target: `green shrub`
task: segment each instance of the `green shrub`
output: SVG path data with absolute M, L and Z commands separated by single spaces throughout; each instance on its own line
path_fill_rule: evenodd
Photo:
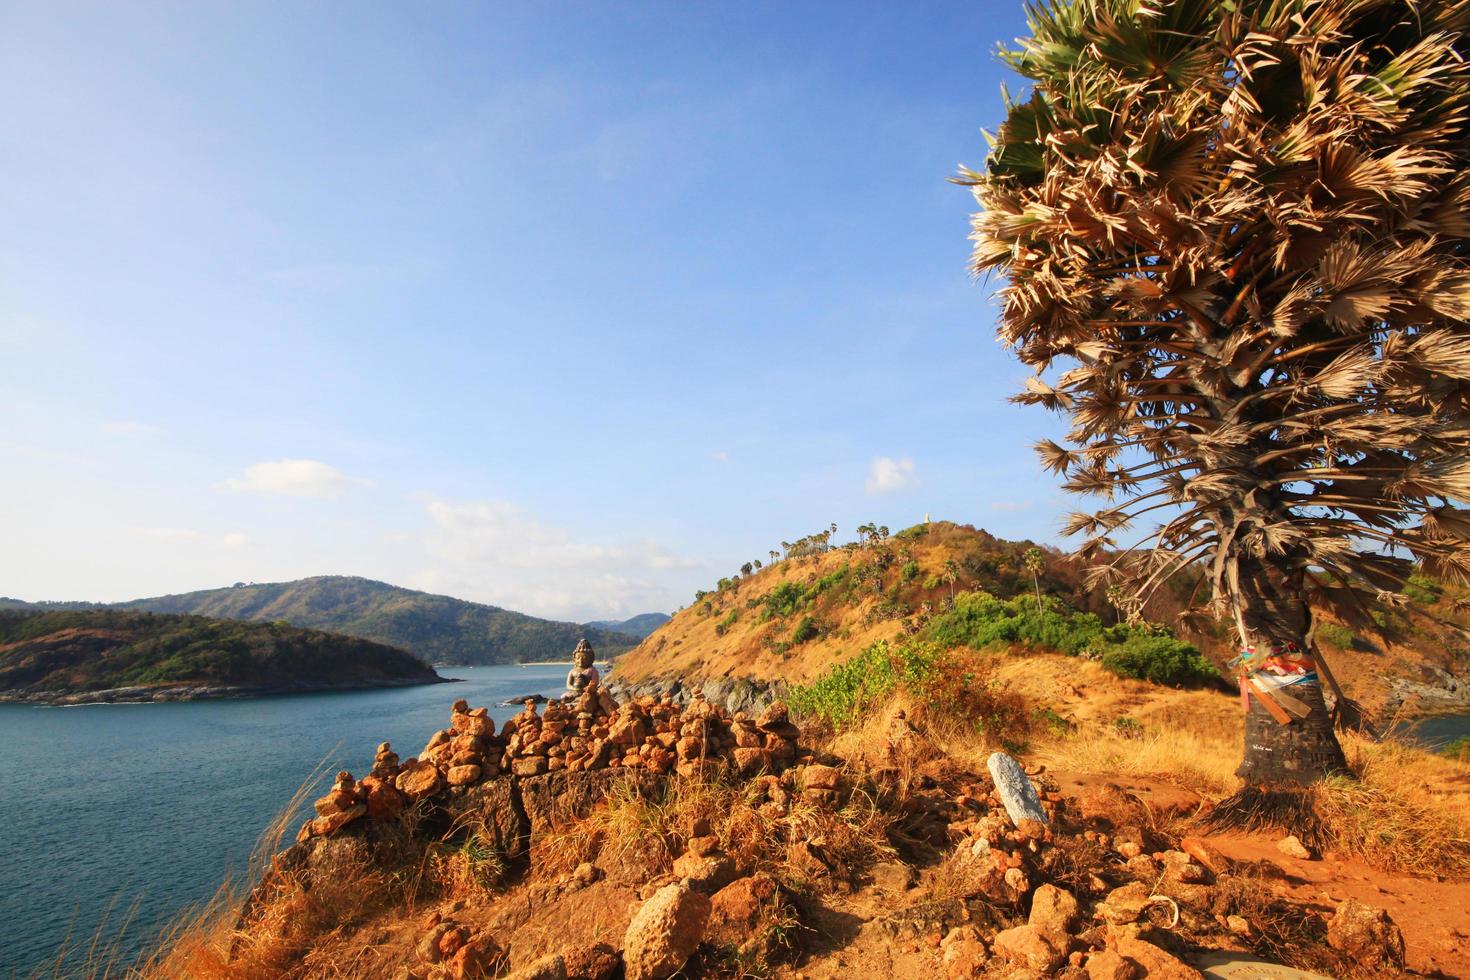
M 901 581 L 906 583 L 911 581 L 917 577 L 920 571 L 920 567 L 917 561 L 910 560 L 903 565 L 900 570 L 900 577 Z
M 1018 596 L 1009 600 L 1002 600 L 987 592 L 975 591 L 958 595 L 953 608 L 932 620 L 926 629 L 926 637 L 945 649 L 964 645 L 978 650 L 994 645 L 1027 644 L 1076 656 L 1094 646 L 1103 632 L 1102 623 L 1096 615 L 1068 610 L 1055 600 L 1047 597 L 1039 611 L 1033 596 Z
M 716 624 L 715 631 L 717 636 L 723 636 L 728 630 L 738 619 L 738 612 L 732 609 L 728 614 Z
M 1352 649 L 1358 639 L 1356 635 L 1351 629 L 1336 623 L 1323 623 L 1317 628 L 1316 635 L 1318 640 L 1331 646 L 1343 650 Z
M 1456 739 L 1446 744 L 1441 751 L 1449 757 L 1462 761 L 1470 762 L 1470 735 Z
M 822 719 L 836 729 L 853 724 L 902 689 L 939 719 L 988 733 L 1010 751 L 1021 751 L 1030 722 L 1023 697 L 1003 690 L 991 681 L 989 668 L 975 656 L 956 651 L 941 651 L 933 644 L 918 639 L 895 646 L 880 640 L 847 661 L 836 665 L 814 682 L 789 689 L 786 701 L 798 715 Z
M 1401 590 L 1404 595 L 1414 602 L 1426 605 L 1430 605 L 1438 601 L 1442 595 L 1443 589 L 1441 584 L 1430 578 L 1420 575 L 1413 575 L 1407 580 Z
M 937 575 L 929 575 L 921 585 L 926 590 L 931 590 L 937 588 L 943 584 L 943 580 Z
M 763 599 L 765 610 L 761 618 L 763 622 L 773 618 L 784 618 L 795 612 L 804 599 L 805 591 L 798 583 L 787 581 L 777 584 Z
M 867 710 L 887 699 L 904 680 L 914 683 L 933 669 L 938 652 L 931 644 L 917 643 L 892 647 L 884 640 L 871 645 L 849 660 L 833 666 L 826 674 L 807 685 L 795 686 L 788 691 L 787 703 L 800 714 L 821 718 L 836 728 L 851 723 Z
M 986 592 L 977 591 L 957 595 L 953 608 L 932 619 L 923 635 L 943 650 L 964 645 L 979 650 L 994 646 L 1024 645 L 1074 655 L 1086 653 L 1100 656 L 1103 666 L 1116 674 L 1167 684 L 1207 683 L 1217 676 L 1213 668 L 1193 646 L 1176 639 L 1160 627 L 1126 624 L 1104 627 L 1096 614 L 1074 611 L 1052 597 L 1045 597 L 1039 610 L 1032 596 L 1021 595 L 1005 601 Z
M 792 645 L 799 645 L 817 637 L 821 631 L 811 616 L 804 616 L 799 622 L 792 635 L 791 640 Z
M 1192 646 L 1171 636 L 1160 636 L 1136 633 L 1120 644 L 1110 645 L 1102 654 L 1102 664 L 1106 669 L 1125 677 L 1146 680 L 1159 684 L 1180 685 L 1192 685 L 1208 683 L 1218 678 L 1217 670 Z

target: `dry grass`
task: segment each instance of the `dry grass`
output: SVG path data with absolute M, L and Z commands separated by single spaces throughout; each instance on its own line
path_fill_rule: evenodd
M 582 820 L 540 838 L 532 848 L 531 864 L 537 877 L 554 877 L 568 873 L 584 861 L 610 868 L 632 859 L 651 877 L 666 872 L 683 849 L 697 822 L 707 822 L 724 850 L 743 871 L 766 870 L 787 885 L 824 890 L 831 876 L 851 876 L 893 852 L 885 839 L 892 818 L 869 794 L 857 790 L 839 811 L 819 807 L 795 795 L 781 813 L 762 805 L 762 791 L 758 784 L 684 779 L 672 781 L 662 797 L 650 798 L 627 786 L 618 786 Z M 787 845 L 805 841 L 820 851 L 826 867 L 818 869 L 790 853 Z
M 1470 876 L 1470 762 L 1437 755 L 1395 738 L 1376 742 L 1350 732 L 1341 735 L 1344 751 L 1357 779 L 1332 779 L 1319 786 L 1316 806 L 1333 849 L 1360 856 L 1384 870 L 1420 875 Z
M 1230 741 L 1186 728 L 1170 725 L 1133 734 L 1121 731 L 1101 729 L 1047 742 L 1039 747 L 1034 756 L 1052 768 L 1083 773 L 1155 778 L 1191 790 L 1206 798 L 1219 798 L 1231 792 L 1238 782 L 1234 774 L 1240 750 L 1238 738 Z

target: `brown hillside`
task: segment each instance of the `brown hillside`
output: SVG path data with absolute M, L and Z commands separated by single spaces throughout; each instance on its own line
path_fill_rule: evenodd
M 806 683 L 877 640 L 898 640 L 943 609 L 951 594 L 980 588 L 1005 599 L 1032 591 L 1034 585 L 1021 557 L 1034 543 L 1005 541 L 971 526 L 932 521 L 883 538 L 830 547 L 805 556 L 786 558 L 702 596 L 616 662 L 614 678 L 627 684 L 677 676 L 687 682 L 728 677 Z M 1347 693 L 1376 711 L 1403 703 L 1415 710 L 1447 707 L 1470 692 L 1470 637 L 1453 606 L 1456 595 L 1417 579 L 1406 607 L 1379 607 L 1351 630 L 1327 615 L 1319 639 Z M 1203 631 L 1179 627 L 1178 614 L 1191 606 L 1197 582 L 1180 578 L 1145 609 L 1146 618 L 1172 626 L 1218 665 L 1233 656 L 1231 631 L 1222 623 Z M 1082 584 L 1083 565 L 1058 551 L 1046 551 L 1040 590 L 1111 624 L 1118 615 L 1106 598 L 1088 591 Z

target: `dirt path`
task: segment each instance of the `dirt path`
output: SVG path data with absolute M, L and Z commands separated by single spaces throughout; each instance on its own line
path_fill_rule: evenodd
M 1330 915 L 1339 902 L 1349 898 L 1385 909 L 1404 933 L 1408 967 L 1419 974 L 1470 979 L 1470 881 L 1435 880 L 1380 872 L 1362 861 L 1331 854 L 1310 861 L 1291 858 L 1279 851 L 1275 835 L 1230 833 L 1203 835 L 1229 859 L 1241 862 L 1267 861 L 1283 872 L 1275 886 L 1282 895 Z M 1198 795 L 1174 785 L 1150 778 L 1053 772 L 1064 794 L 1075 796 L 1089 788 L 1111 782 L 1146 801 L 1161 818 L 1189 816 L 1201 805 Z
M 1439 881 L 1380 872 L 1358 860 L 1329 855 L 1317 860 L 1300 860 L 1286 856 L 1277 849 L 1275 839 L 1259 835 L 1217 834 L 1208 839 L 1230 859 L 1244 862 L 1267 861 L 1285 872 L 1276 887 L 1282 894 L 1330 915 L 1337 904 L 1348 898 L 1385 909 L 1404 933 L 1408 967 L 1418 973 L 1451 977 L 1470 977 L 1470 881 Z

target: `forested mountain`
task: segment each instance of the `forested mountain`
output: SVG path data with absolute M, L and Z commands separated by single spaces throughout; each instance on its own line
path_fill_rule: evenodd
M 134 688 L 121 699 L 139 700 L 176 696 L 217 696 L 397 686 L 437 682 L 442 679 L 422 661 L 406 651 L 362 639 L 274 623 L 255 623 L 114 609 L 78 611 L 0 611 L 0 697 L 54 700 L 85 693 Z
M 297 626 L 319 628 L 405 648 L 432 663 L 491 664 L 566 659 L 584 635 L 602 657 L 628 650 L 637 640 L 621 634 L 571 623 L 546 620 L 492 606 L 415 591 L 360 577 L 322 576 L 282 583 L 252 584 L 137 600 L 118 604 L 122 608 L 248 620 L 281 621 Z
M 648 636 L 671 619 L 670 615 L 663 613 L 645 613 L 620 621 L 614 620 L 592 621 L 586 625 L 623 634 L 640 640 Z

